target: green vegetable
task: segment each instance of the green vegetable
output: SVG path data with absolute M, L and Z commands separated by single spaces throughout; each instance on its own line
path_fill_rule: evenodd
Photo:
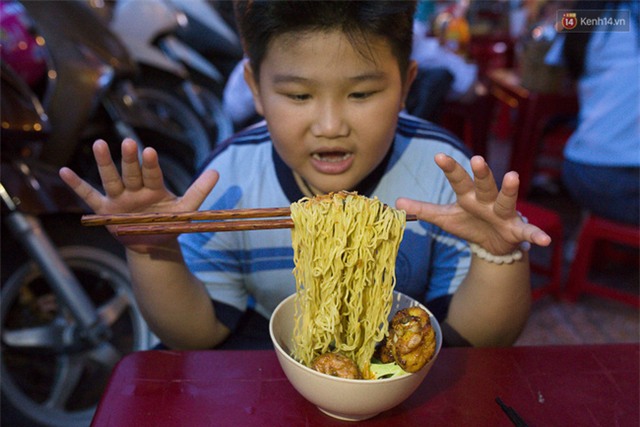
M 373 361 L 370 366 L 370 369 L 376 379 L 390 378 L 397 377 L 409 374 L 401 368 L 396 362 L 386 363 L 381 363 L 377 361 Z

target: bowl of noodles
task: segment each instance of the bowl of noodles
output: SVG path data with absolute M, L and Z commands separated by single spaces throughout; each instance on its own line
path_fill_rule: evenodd
M 307 400 L 317 406 L 319 410 L 332 417 L 349 421 L 357 421 L 367 419 L 398 405 L 408 398 L 422 383 L 435 361 L 442 345 L 442 335 L 438 322 L 429 311 L 431 325 L 435 333 L 435 351 L 426 364 L 416 372 L 392 376 L 388 378 L 372 379 L 355 379 L 343 378 L 319 372 L 305 365 L 294 358 L 293 354 L 296 305 L 296 295 L 294 294 L 281 302 L 272 315 L 270 322 L 270 332 L 278 360 L 286 376 L 295 389 Z M 425 310 L 417 301 L 401 293 L 394 292 L 392 314 L 409 307 L 420 307 Z
M 401 403 L 417 389 L 435 361 L 442 345 L 441 329 L 435 317 L 416 300 L 395 290 L 395 262 L 406 223 L 405 212 L 390 207 L 377 200 L 349 192 L 338 192 L 312 198 L 305 198 L 291 205 L 292 239 L 296 292 L 277 305 L 270 319 L 270 334 L 279 362 L 290 382 L 299 393 L 326 414 L 339 419 L 354 421 L 370 418 Z

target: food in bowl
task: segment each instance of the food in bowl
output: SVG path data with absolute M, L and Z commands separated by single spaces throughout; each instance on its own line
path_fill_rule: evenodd
M 323 353 L 313 359 L 310 365 L 311 368 L 322 373 L 343 378 L 360 379 L 372 379 L 389 378 L 419 371 L 434 355 L 436 342 L 434 329 L 431 325 L 429 314 L 420 307 L 415 306 L 400 310 L 394 315 L 390 323 L 389 333 L 377 347 L 370 364 L 370 376 L 365 378 L 360 371 L 355 361 L 340 352 L 334 351 Z
M 279 363 L 294 388 L 306 399 L 315 405 L 323 412 L 335 418 L 351 421 L 367 419 L 400 404 L 410 396 L 422 382 L 437 359 L 442 343 L 442 333 L 437 319 L 423 306 L 413 299 L 398 292 L 393 292 L 391 312 L 395 313 L 409 307 L 420 307 L 428 313 L 435 337 L 435 351 L 429 361 L 417 372 L 393 377 L 373 380 L 351 379 L 342 378 L 321 373 L 299 362 L 292 356 L 292 352 L 296 307 L 296 294 L 291 295 L 281 302 L 272 314 L 269 325 L 270 333 Z
M 334 417 L 347 420 L 366 419 L 397 405 L 415 391 L 436 359 L 442 340 L 439 324 L 426 308 L 408 296 L 395 292 L 395 262 L 406 223 L 405 212 L 391 208 L 379 201 L 350 192 L 338 192 L 312 198 L 304 198 L 291 205 L 291 217 L 293 221 L 292 242 L 294 253 L 296 293 L 287 298 L 275 309 L 270 321 L 270 332 L 279 362 L 292 385 L 307 399 L 324 412 Z M 377 348 L 388 353 L 389 359 L 371 360 Z
M 328 352 L 315 357 L 312 361 L 310 367 L 319 372 L 336 377 L 354 379 L 362 379 L 362 376 L 354 360 L 343 354 L 338 352 Z
M 354 361 L 362 377 L 366 379 L 376 378 L 370 367 L 375 347 L 386 337 L 395 281 L 395 262 L 406 223 L 405 212 L 385 205 L 380 200 L 342 191 L 312 198 L 304 198 L 291 205 L 291 217 L 293 221 L 292 243 L 294 254 L 297 305 L 298 309 L 295 317 L 294 340 L 291 350 L 294 357 L 308 368 L 320 356 L 329 352 L 341 355 L 325 361 L 341 362 L 344 356 Z
M 396 363 L 403 371 L 411 373 L 419 371 L 434 355 L 436 342 L 435 335 L 428 312 L 417 306 L 401 309 L 396 313 L 391 321 L 388 335 L 378 348 L 376 354 L 379 361 L 383 363 Z

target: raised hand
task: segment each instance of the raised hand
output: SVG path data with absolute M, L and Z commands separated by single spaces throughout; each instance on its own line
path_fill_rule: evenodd
M 452 158 L 444 154 L 438 154 L 435 158 L 437 165 L 442 169 L 456 194 L 457 202 L 447 205 L 440 205 L 403 198 L 397 199 L 396 206 L 410 214 L 415 214 L 420 219 L 434 224 L 446 231 L 470 242 L 475 243 L 495 255 L 509 254 L 515 250 L 521 242 L 527 242 L 542 246 L 550 245 L 551 239 L 544 231 L 534 225 L 526 223 L 517 213 L 516 206 L 519 184 L 518 174 L 514 171 L 506 173 L 499 191 L 492 172 L 482 156 L 474 156 L 471 160 L 471 166 L 474 176 L 473 180 L 464 168 Z
M 189 188 L 181 198 L 173 194 L 164 186 L 162 170 L 159 165 L 157 151 L 148 147 L 143 150 L 141 162 L 138 156 L 137 143 L 131 139 L 125 139 L 121 144 L 122 157 L 121 166 L 122 174 L 119 173 L 105 141 L 97 140 L 92 147 L 104 191 L 104 194 L 81 178 L 71 169 L 64 167 L 59 172 L 61 178 L 97 214 L 133 213 L 140 212 L 175 212 L 195 210 L 200 206 L 217 181 L 219 175 L 214 171 L 208 171 L 202 174 Z M 124 244 L 133 249 L 162 243 L 163 237 L 152 236 L 142 237 L 117 237 Z

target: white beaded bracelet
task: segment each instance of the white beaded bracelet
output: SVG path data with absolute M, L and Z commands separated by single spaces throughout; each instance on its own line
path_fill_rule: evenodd
M 471 252 L 480 258 L 488 262 L 499 264 L 510 264 L 523 258 L 523 252 L 520 248 L 507 255 L 495 255 L 489 252 L 483 248 L 479 245 L 474 243 L 469 243 L 470 248 Z

